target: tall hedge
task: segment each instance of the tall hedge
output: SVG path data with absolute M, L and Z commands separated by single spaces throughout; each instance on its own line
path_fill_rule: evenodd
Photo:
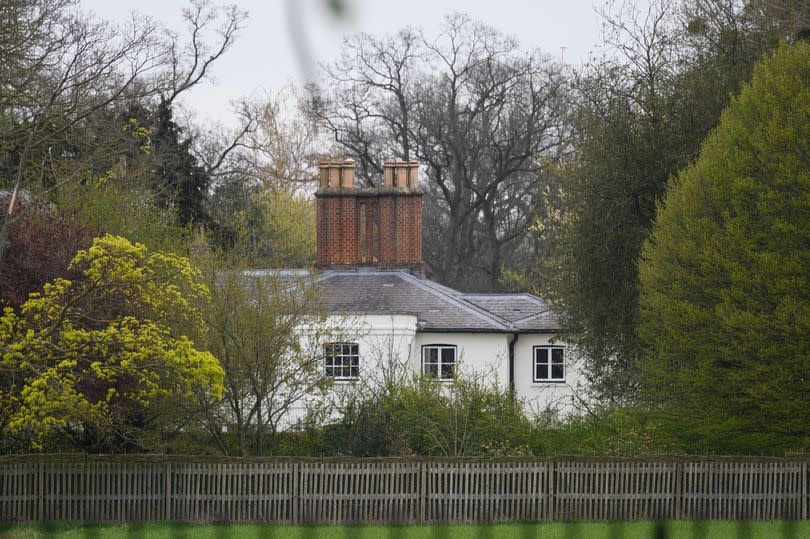
M 705 142 L 698 160 L 671 181 L 640 260 L 641 314 L 640 336 L 649 349 L 640 366 L 640 380 L 649 403 L 683 440 L 685 450 L 744 453 L 779 453 L 785 450 L 806 450 L 810 445 L 810 44 L 801 43 L 780 49 L 759 63 L 749 83 L 723 114 L 720 123 Z

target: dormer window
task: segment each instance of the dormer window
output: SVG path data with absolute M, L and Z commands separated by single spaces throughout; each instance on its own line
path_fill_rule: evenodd
M 359 378 L 359 345 L 356 343 L 329 343 L 324 346 L 324 355 L 325 361 L 324 372 L 325 376 L 338 380 L 353 380 Z
M 560 346 L 534 346 L 533 381 L 538 383 L 545 382 L 565 382 L 565 374 L 564 347 Z

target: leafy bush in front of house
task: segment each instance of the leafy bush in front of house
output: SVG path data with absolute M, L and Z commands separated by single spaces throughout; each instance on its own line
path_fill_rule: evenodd
M 536 418 L 533 436 L 537 440 L 533 445 L 543 448 L 543 453 L 549 455 L 557 455 L 630 456 L 682 452 L 683 448 L 673 433 L 666 430 L 654 421 L 651 413 L 643 408 L 635 407 L 619 407 L 597 406 L 583 413 L 572 415 L 562 418 L 554 416 Z
M 806 450 L 810 445 L 810 310 L 810 75 L 810 43 L 802 43 L 781 49 L 756 67 L 752 80 L 724 113 L 717 128 L 705 142 L 699 161 L 682 172 L 671 184 L 640 262 L 642 321 L 640 333 L 649 350 L 641 361 L 639 379 L 649 406 L 659 411 L 656 420 L 678 434 L 689 452 L 778 453 L 791 449 Z
M 323 446 L 338 454 L 357 456 L 426 455 L 433 456 L 495 456 L 533 454 L 539 448 L 531 447 L 533 426 L 524 413 L 520 402 L 512 399 L 507 390 L 499 387 L 496 381 L 460 376 L 451 385 L 420 377 L 415 377 L 390 385 L 377 392 L 356 395 L 345 404 L 340 421 L 324 429 Z

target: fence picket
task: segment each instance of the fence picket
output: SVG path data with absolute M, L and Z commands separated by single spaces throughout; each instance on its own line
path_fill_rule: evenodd
M 47 456 L 0 456 L 0 522 L 71 520 L 130 522 L 152 520 L 311 523 L 411 523 L 586 519 L 807 519 L 810 508 L 808 459 L 727 458 L 587 459 L 329 459 L 321 460 L 176 458 L 141 456 L 109 456 L 65 457 Z

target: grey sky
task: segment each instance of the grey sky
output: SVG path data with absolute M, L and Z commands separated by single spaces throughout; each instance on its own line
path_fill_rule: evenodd
M 539 49 L 558 59 L 562 58 L 571 63 L 580 63 L 599 40 L 601 24 L 593 6 L 602 5 L 602 0 L 403 0 L 346 0 L 349 9 L 345 20 L 336 21 L 325 7 L 326 0 L 295 0 L 303 22 L 303 36 L 316 62 L 327 62 L 336 57 L 344 36 L 359 32 L 379 34 L 392 33 L 407 25 L 421 27 L 431 34 L 436 34 L 444 14 L 456 11 L 462 11 L 520 40 L 525 49 Z M 287 0 L 230 0 L 249 12 L 249 21 L 233 48 L 215 65 L 213 80 L 193 89 L 186 97 L 185 104 L 197 111 L 199 118 L 231 123 L 230 101 L 243 96 L 260 95 L 266 91 L 271 93 L 290 82 L 299 84 L 304 80 L 303 71 L 290 36 Z M 188 4 L 181 0 L 80 0 L 83 7 L 106 19 L 123 20 L 134 10 L 157 19 L 182 34 L 181 9 Z

